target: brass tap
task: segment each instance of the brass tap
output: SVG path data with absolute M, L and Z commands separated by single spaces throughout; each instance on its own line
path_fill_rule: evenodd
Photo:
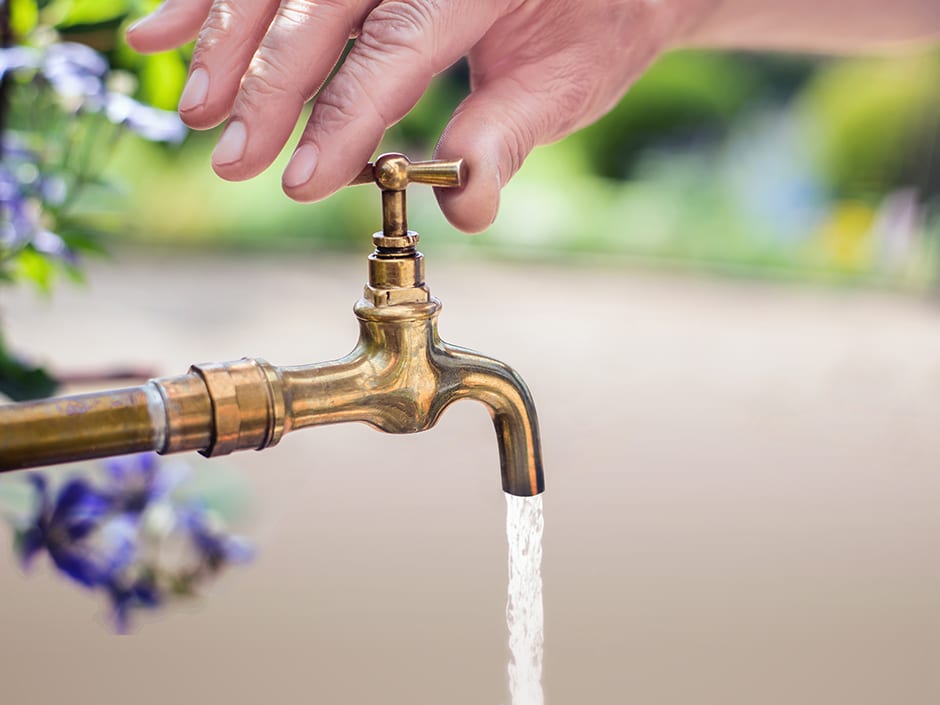
M 368 283 L 354 309 L 360 328 L 359 341 L 351 353 L 335 361 L 291 367 L 276 367 L 260 359 L 194 365 L 186 375 L 155 379 L 138 387 L 0 406 L 0 472 L 148 450 L 163 454 L 194 450 L 211 457 L 246 449 L 261 450 L 275 445 L 286 432 L 310 426 L 358 421 L 388 433 L 413 433 L 430 429 L 451 402 L 473 398 L 488 407 L 496 429 L 504 492 L 529 497 L 545 489 L 535 405 L 521 377 L 504 363 L 441 341 L 436 326 L 441 303 L 431 295 L 424 279 L 424 258 L 417 250 L 418 234 L 407 229 L 405 191 L 409 182 L 457 188 L 466 181 L 464 161 L 411 162 L 401 154 L 386 154 L 366 166 L 352 184 L 376 183 L 382 191 L 383 229 L 372 236 L 375 248 L 368 261 Z

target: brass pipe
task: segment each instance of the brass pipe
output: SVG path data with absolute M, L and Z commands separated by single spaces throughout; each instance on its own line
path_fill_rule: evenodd
M 155 388 L 150 385 L 31 402 L 0 406 L 0 471 L 5 471 L 64 462 L 76 459 L 96 458 L 157 449 L 161 444 L 164 431 L 161 400 Z
M 287 431 L 318 425 L 359 421 L 388 433 L 414 433 L 432 428 L 448 405 L 462 399 L 475 399 L 488 408 L 496 429 L 504 492 L 527 497 L 545 490 L 535 406 L 523 381 L 510 367 L 498 361 L 442 341 L 436 329 L 441 302 L 431 297 L 424 279 L 424 258 L 416 249 L 418 234 L 405 230 L 404 190 L 409 178 L 443 186 L 458 185 L 465 176 L 462 162 L 412 164 L 400 155 L 387 155 L 369 167 L 382 188 L 394 195 L 382 201 L 393 212 L 382 220 L 397 224 L 373 235 L 375 250 L 369 258 L 369 282 L 354 310 L 360 325 L 359 342 L 347 356 L 331 362 L 279 368 L 257 359 L 195 365 L 183 376 L 155 379 L 140 387 L 0 407 L 0 472 L 152 449 L 162 454 L 196 450 L 209 457 L 246 449 L 262 449 L 275 445 Z

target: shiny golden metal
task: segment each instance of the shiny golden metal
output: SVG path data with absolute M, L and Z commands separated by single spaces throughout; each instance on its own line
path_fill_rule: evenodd
M 391 248 L 406 246 L 399 243 L 401 238 L 407 238 L 412 234 L 408 231 L 406 212 L 406 188 L 411 183 L 419 183 L 444 188 L 459 188 L 467 182 L 467 168 L 463 159 L 413 162 L 400 153 L 386 153 L 377 158 L 374 163 L 368 163 L 350 185 L 376 183 L 382 191 L 383 228 L 382 235 L 386 240 L 381 243 L 377 241 L 376 247 Z
M 134 387 L 93 394 L 87 394 L 0 406 L 0 471 L 66 462 L 77 459 L 118 455 L 154 449 L 160 438 L 162 405 L 152 390 L 145 387 Z
M 458 187 L 466 177 L 462 162 L 410 162 L 400 155 L 384 155 L 364 169 L 356 183 L 375 182 L 383 189 L 383 209 L 388 205 L 387 193 L 402 194 L 384 221 L 394 227 L 374 236 L 376 248 L 369 258 L 369 281 L 355 311 L 360 327 L 359 342 L 350 354 L 334 361 L 294 367 L 275 367 L 259 359 L 195 365 L 184 376 L 156 379 L 139 387 L 33 402 L 0 406 L 0 471 L 148 450 L 167 453 L 195 450 L 212 457 L 244 449 L 264 449 L 277 443 L 284 433 L 309 426 L 358 421 L 389 433 L 413 433 L 430 429 L 451 402 L 473 398 L 488 408 L 497 431 L 503 490 L 513 495 L 531 496 L 545 489 L 535 406 L 522 379 L 506 364 L 441 341 L 436 328 L 441 303 L 432 297 L 424 280 L 423 256 L 415 248 L 419 236 L 405 229 L 404 190 L 409 182 Z

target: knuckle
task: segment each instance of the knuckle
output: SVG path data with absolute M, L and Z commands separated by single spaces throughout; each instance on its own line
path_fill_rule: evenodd
M 229 34 L 232 27 L 242 25 L 249 20 L 246 10 L 238 3 L 231 0 L 221 0 L 212 4 L 207 17 L 199 33 L 193 55 L 193 61 L 197 60 L 205 53 L 213 50 L 224 41 L 225 37 Z
M 379 5 L 367 18 L 358 41 L 362 42 L 372 49 L 381 50 L 389 47 L 397 49 L 414 50 L 422 44 L 422 39 L 430 35 L 433 25 L 433 7 L 424 0 L 390 0 Z
M 280 101 L 287 97 L 300 104 L 306 101 L 300 88 L 290 74 L 280 62 L 275 60 L 270 51 L 261 48 L 255 55 L 241 83 L 239 94 L 239 107 L 245 107 L 251 110 L 260 110 L 274 98 Z
M 317 98 L 314 110 L 315 121 L 318 129 L 327 132 L 340 128 L 355 120 L 359 112 L 356 107 L 354 98 L 350 90 L 334 82 Z
M 276 20 L 290 26 L 301 26 L 314 19 L 321 19 L 326 15 L 336 15 L 351 23 L 351 13 L 350 4 L 344 0 L 320 0 L 315 2 L 311 0 L 283 0 L 279 5 L 276 11 Z

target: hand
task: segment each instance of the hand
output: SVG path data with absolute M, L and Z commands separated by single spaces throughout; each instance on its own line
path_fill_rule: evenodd
M 433 76 L 469 54 L 472 92 L 455 111 L 436 148 L 437 158 L 464 157 L 469 167 L 468 184 L 460 190 L 438 190 L 439 205 L 454 226 L 469 233 L 485 229 L 496 217 L 500 191 L 535 146 L 555 141 L 601 117 L 618 101 L 648 64 L 700 17 L 715 0 L 354 0 L 170 0 L 127 31 L 129 44 L 142 53 L 168 50 L 197 37 L 190 76 L 178 106 L 183 120 L 194 129 L 207 129 L 229 119 L 213 155 L 213 169 L 226 180 L 248 180 L 268 167 L 289 138 L 304 105 L 321 88 L 351 35 L 359 37 L 342 66 L 319 94 L 297 148 L 282 178 L 287 195 L 302 202 L 322 199 L 349 183 L 376 149 L 386 129 L 406 115 L 427 88 Z

